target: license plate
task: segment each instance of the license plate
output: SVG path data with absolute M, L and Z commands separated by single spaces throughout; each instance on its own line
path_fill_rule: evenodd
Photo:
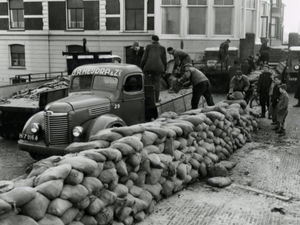
M 33 134 L 29 134 L 21 133 L 19 135 L 19 139 L 33 141 L 38 141 L 38 135 Z

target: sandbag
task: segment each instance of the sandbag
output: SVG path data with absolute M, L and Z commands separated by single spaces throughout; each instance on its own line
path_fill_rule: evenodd
M 231 184 L 231 179 L 228 177 L 214 177 L 207 179 L 207 184 L 214 187 L 225 187 Z
M 125 143 L 119 142 L 121 143 L 117 142 L 113 142 L 111 146 L 109 147 L 117 149 L 122 153 L 123 157 L 126 157 L 131 155 L 135 153 L 135 152 L 134 148 L 130 145 Z
M 34 187 L 34 181 L 36 177 L 35 176 L 25 179 L 21 179 L 14 181 L 14 185 L 15 189 L 17 187 Z
M 69 174 L 72 168 L 72 166 L 68 164 L 60 164 L 60 165 L 50 168 L 45 171 L 36 177 L 35 182 L 34 180 L 34 185 L 37 186 L 45 182 L 52 180 L 65 179 Z
M 110 144 L 110 142 L 102 140 L 93 140 L 95 141 L 85 142 L 74 142 L 70 144 L 70 145 L 65 148 L 65 153 L 77 153 L 86 150 L 92 149 L 107 148 Z
M 18 207 L 19 207 L 25 204 L 33 199 L 36 195 L 36 191 L 34 188 L 28 187 L 18 187 L 16 188 L 15 188 L 10 191 L 0 194 L 0 198 L 8 203 L 14 204 Z
M 78 156 L 83 156 L 90 159 L 95 161 L 96 162 L 104 162 L 106 161 L 106 157 L 102 154 L 98 152 L 94 151 L 97 149 L 91 149 L 83 151 L 79 153 L 78 152 Z
M 37 176 L 42 173 L 48 169 L 52 167 L 55 167 L 59 161 L 60 161 L 62 157 L 60 156 L 52 156 L 45 159 L 40 160 L 33 164 L 32 169 L 27 178 L 29 178 Z
M 60 198 L 66 200 L 67 200 L 73 203 L 78 203 L 82 201 L 89 193 L 87 189 L 82 185 L 81 184 L 75 185 L 71 185 L 65 184 L 67 185 L 64 185 L 63 189 L 60 195 Z
M 155 133 L 150 131 L 145 131 L 142 135 L 142 140 L 141 140 L 144 146 L 146 146 L 154 144 L 154 143 L 158 137 L 159 136 Z
M 69 174 L 65 179 L 64 181 L 66 184 L 75 185 L 80 184 L 82 182 L 84 175 L 83 173 L 77 170 L 73 169 L 72 169 Z
M 122 184 L 118 184 L 114 190 L 112 191 L 115 192 L 118 198 L 122 198 L 126 197 L 129 191 L 127 187 L 126 186 Z
M 114 204 L 117 198 L 117 194 L 116 193 L 106 189 L 104 189 L 98 197 L 102 200 L 105 205 L 105 206 L 112 205 Z
M 139 140 L 139 138 L 132 136 L 128 136 L 124 137 L 116 141 L 112 142 L 112 146 L 116 143 L 124 143 L 130 145 L 136 152 L 140 152 L 141 151 L 143 147 L 143 143 Z
M 50 200 L 48 199 L 43 195 L 37 192 L 35 197 L 30 201 L 22 206 L 21 209 L 21 213 L 30 217 L 37 221 L 43 218 L 46 213 L 48 207 L 50 202 Z
M 109 129 L 104 129 L 99 131 L 94 135 L 92 135 L 89 139 L 89 141 L 100 140 L 109 141 L 107 142 L 112 142 L 119 139 L 123 137 L 120 133 L 114 132 L 111 130 L 115 128 L 107 128 Z
M 93 173 L 93 171 L 97 169 L 97 163 L 94 161 L 90 159 L 80 156 L 77 156 L 73 157 L 69 157 L 62 160 L 57 164 L 60 165 L 70 165 L 72 168 L 84 173 L 84 174 L 88 175 L 92 173 Z
M 81 222 L 85 225 L 97 225 L 97 221 L 96 220 L 93 216 L 89 215 L 85 215 L 81 218 L 80 222 Z
M 81 184 L 82 185 L 87 189 L 89 194 L 93 194 L 102 189 L 103 187 L 103 186 L 102 182 L 98 179 L 94 177 L 84 177 L 84 178 Z
M 125 164 L 124 160 L 119 160 L 121 161 L 118 161 L 115 165 L 116 170 L 118 175 L 121 176 L 127 176 L 128 174 L 128 172 L 126 166 L 126 162 Z
M 43 183 L 35 187 L 35 190 L 39 193 L 40 193 L 49 199 L 52 200 L 58 197 L 63 189 L 64 181 L 60 179 L 61 180 L 51 180 Z
M 96 215 L 95 214 L 95 218 L 98 224 L 99 225 L 104 225 L 108 224 L 113 220 L 114 216 L 114 208 L 113 206 L 109 206 L 104 208 Z
M 5 201 L 1 199 L 0 200 L 0 214 L 2 214 L 8 212 L 12 209 L 11 205 Z
M 44 217 L 40 220 L 36 222 L 40 225 L 64 225 L 64 223 L 56 216 L 46 213 Z
M 15 215 L 11 216 L 0 221 L 1 223 L 1 225 L 38 225 L 38 223 L 33 219 L 27 216 L 21 215 Z
M 90 200 L 89 196 L 86 196 L 82 201 L 76 204 L 74 204 L 75 207 L 81 210 L 84 209 L 86 209 L 90 204 Z
M 60 217 L 66 210 L 72 207 L 72 203 L 70 201 L 59 198 L 57 198 L 50 202 L 47 212 L 47 213 L 52 214 L 52 215 Z
M 136 167 L 140 165 L 141 163 L 141 155 L 140 153 L 136 153 L 130 156 L 126 159 L 126 163 L 130 164 L 132 167 Z
M 61 221 L 65 224 L 70 224 L 75 218 L 79 212 L 80 211 L 76 208 L 72 207 L 70 208 L 65 212 L 64 213 L 60 218 Z
M 122 155 L 121 151 L 117 150 L 119 149 L 111 148 L 105 148 L 96 150 L 95 151 L 100 153 L 105 156 L 107 161 L 112 161 L 116 162 L 122 159 Z
M 10 181 L 0 181 L 0 193 L 4 193 L 9 191 L 13 189 L 14 187 L 14 182 Z

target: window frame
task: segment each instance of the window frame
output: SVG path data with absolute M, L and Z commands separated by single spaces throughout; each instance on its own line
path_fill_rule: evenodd
M 143 29 L 141 30 L 126 30 L 126 5 L 125 1 L 119 1 L 119 6 L 120 10 L 119 14 L 109 14 L 105 13 L 105 21 L 106 23 L 107 19 L 112 18 L 119 19 L 120 27 L 120 29 L 108 29 L 106 24 L 105 28 L 105 32 L 110 33 L 117 33 L 115 32 L 122 33 L 150 33 L 150 34 L 154 33 L 154 29 L 152 30 L 148 30 L 148 19 L 152 17 L 155 24 L 155 15 L 153 11 L 153 13 L 149 13 L 148 10 L 148 0 L 143 0 L 144 1 L 144 22 Z M 155 8 L 156 1 L 154 0 L 153 3 L 154 4 L 153 8 Z M 153 26 L 155 28 L 154 23 Z M 139 0 L 139 1 L 143 1 L 141 0 Z
M 65 2 L 66 6 L 66 18 L 67 24 L 66 22 L 67 30 L 84 30 L 84 2 L 83 0 L 79 0 L 82 1 L 82 8 L 78 7 L 79 8 L 75 7 L 70 8 L 68 4 L 68 0 Z M 76 19 L 75 24 L 76 26 L 74 27 L 70 26 L 72 25 L 72 21 L 74 24 L 74 21 L 71 20 L 72 12 L 72 10 L 75 10 L 75 15 Z M 77 20 L 77 14 L 78 16 L 77 10 L 80 10 L 82 14 L 82 21 Z M 77 27 L 77 25 L 77 24 L 82 23 L 82 26 Z
M 9 19 L 9 29 L 12 30 L 25 30 L 25 25 L 24 8 L 24 1 L 22 0 L 19 1 L 22 2 L 23 7 L 17 8 L 12 8 L 12 5 L 11 0 L 9 0 L 8 3 Z M 12 20 L 13 16 L 13 12 L 14 12 L 17 11 L 17 20 L 16 22 Z M 20 21 L 19 16 L 19 12 L 22 12 L 23 21 Z M 17 27 L 13 27 L 12 24 L 13 23 L 17 23 L 18 26 Z
M 9 44 L 10 54 L 10 67 L 13 68 L 25 68 L 26 66 L 25 48 L 25 46 L 21 44 L 11 44 L 10 46 Z M 13 50 L 13 47 L 18 47 L 18 46 L 22 47 L 23 53 L 15 52 L 11 51 Z M 14 65 L 14 60 L 17 60 L 17 65 Z M 18 56 L 17 58 L 13 57 L 13 54 Z M 21 62 L 21 61 L 23 60 L 23 66 Z M 23 55 L 23 59 L 22 57 Z
M 221 5 L 215 5 L 215 0 L 214 1 L 212 6 L 213 10 L 213 24 L 212 36 L 215 37 L 220 37 L 218 36 L 227 37 L 232 37 L 234 34 L 234 29 L 235 29 L 233 21 L 234 21 L 235 17 L 235 0 L 232 0 L 232 5 L 226 4 L 224 4 L 226 0 L 223 0 L 223 4 Z M 220 34 L 216 33 L 216 15 L 217 17 L 216 10 L 218 8 L 230 8 L 231 10 L 231 16 L 232 14 L 231 23 L 231 30 L 230 34 Z
M 203 37 L 207 36 L 208 22 L 207 24 L 208 10 L 208 0 L 206 0 L 206 4 L 189 4 L 188 0 L 187 0 L 186 9 L 187 18 L 188 18 L 186 27 L 187 27 L 186 31 L 186 35 L 192 37 Z M 204 8 L 206 9 L 205 22 L 205 30 L 204 34 L 190 34 L 189 31 L 189 27 L 190 21 L 189 19 L 190 13 L 189 9 L 192 8 Z

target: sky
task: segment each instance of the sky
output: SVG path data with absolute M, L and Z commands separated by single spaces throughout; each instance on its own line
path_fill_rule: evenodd
M 300 26 L 300 0 L 283 0 L 283 2 L 286 6 L 285 8 L 284 27 L 285 33 L 295 32 L 299 32 Z

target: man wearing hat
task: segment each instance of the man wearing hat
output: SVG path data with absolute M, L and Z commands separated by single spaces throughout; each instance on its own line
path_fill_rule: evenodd
M 148 85 L 153 85 L 155 88 L 155 94 L 156 102 L 159 102 L 160 88 L 160 80 L 162 77 L 167 68 L 167 59 L 166 50 L 163 46 L 159 44 L 159 38 L 156 34 L 151 37 L 151 44 L 147 45 L 143 56 L 141 62 L 141 68 L 145 74 L 145 84 Z
M 234 77 L 231 79 L 230 83 L 229 92 L 227 96 L 227 99 L 236 99 L 235 96 L 241 96 L 241 98 L 245 99 L 247 90 L 249 89 L 250 85 L 250 83 L 248 77 L 245 75 L 243 75 L 241 70 L 237 70 Z
M 282 84 L 278 86 L 279 88 L 280 93 L 281 93 L 277 104 L 276 107 L 276 119 L 278 124 L 278 128 L 275 132 L 280 136 L 285 136 L 286 134 L 286 123 L 285 125 L 286 118 L 288 114 L 289 94 L 286 91 L 287 87 L 286 84 Z
M 192 109 L 197 109 L 198 107 L 201 96 L 203 95 L 206 100 L 208 106 L 210 106 L 214 105 L 214 102 L 211 93 L 211 84 L 207 77 L 200 71 L 194 67 L 191 63 L 188 63 L 184 65 L 185 72 L 184 75 L 177 81 L 180 83 L 185 87 L 187 87 L 191 85 L 193 86 L 192 90 L 192 94 L 191 105 Z
M 220 63 L 221 61 L 221 69 L 223 69 L 223 63 L 225 63 L 225 67 L 227 71 L 228 64 L 227 66 L 229 56 L 228 53 L 229 55 L 228 49 L 229 51 L 229 43 L 231 42 L 228 38 L 225 42 L 221 43 L 220 47 L 219 48 L 218 58 Z
M 137 66 L 141 67 L 141 62 L 144 52 L 144 48 L 140 46 L 139 42 L 135 41 L 134 40 L 132 47 L 131 46 L 132 51 L 131 60 L 131 64 L 137 65 Z
M 273 75 L 269 72 L 269 68 L 267 64 L 264 64 L 263 68 L 263 72 L 260 74 L 257 85 L 257 92 L 259 95 L 260 104 L 261 108 L 261 118 L 264 118 L 265 116 L 266 111 L 266 107 L 269 108 L 269 91 L 271 86 L 272 80 L 271 75 Z

